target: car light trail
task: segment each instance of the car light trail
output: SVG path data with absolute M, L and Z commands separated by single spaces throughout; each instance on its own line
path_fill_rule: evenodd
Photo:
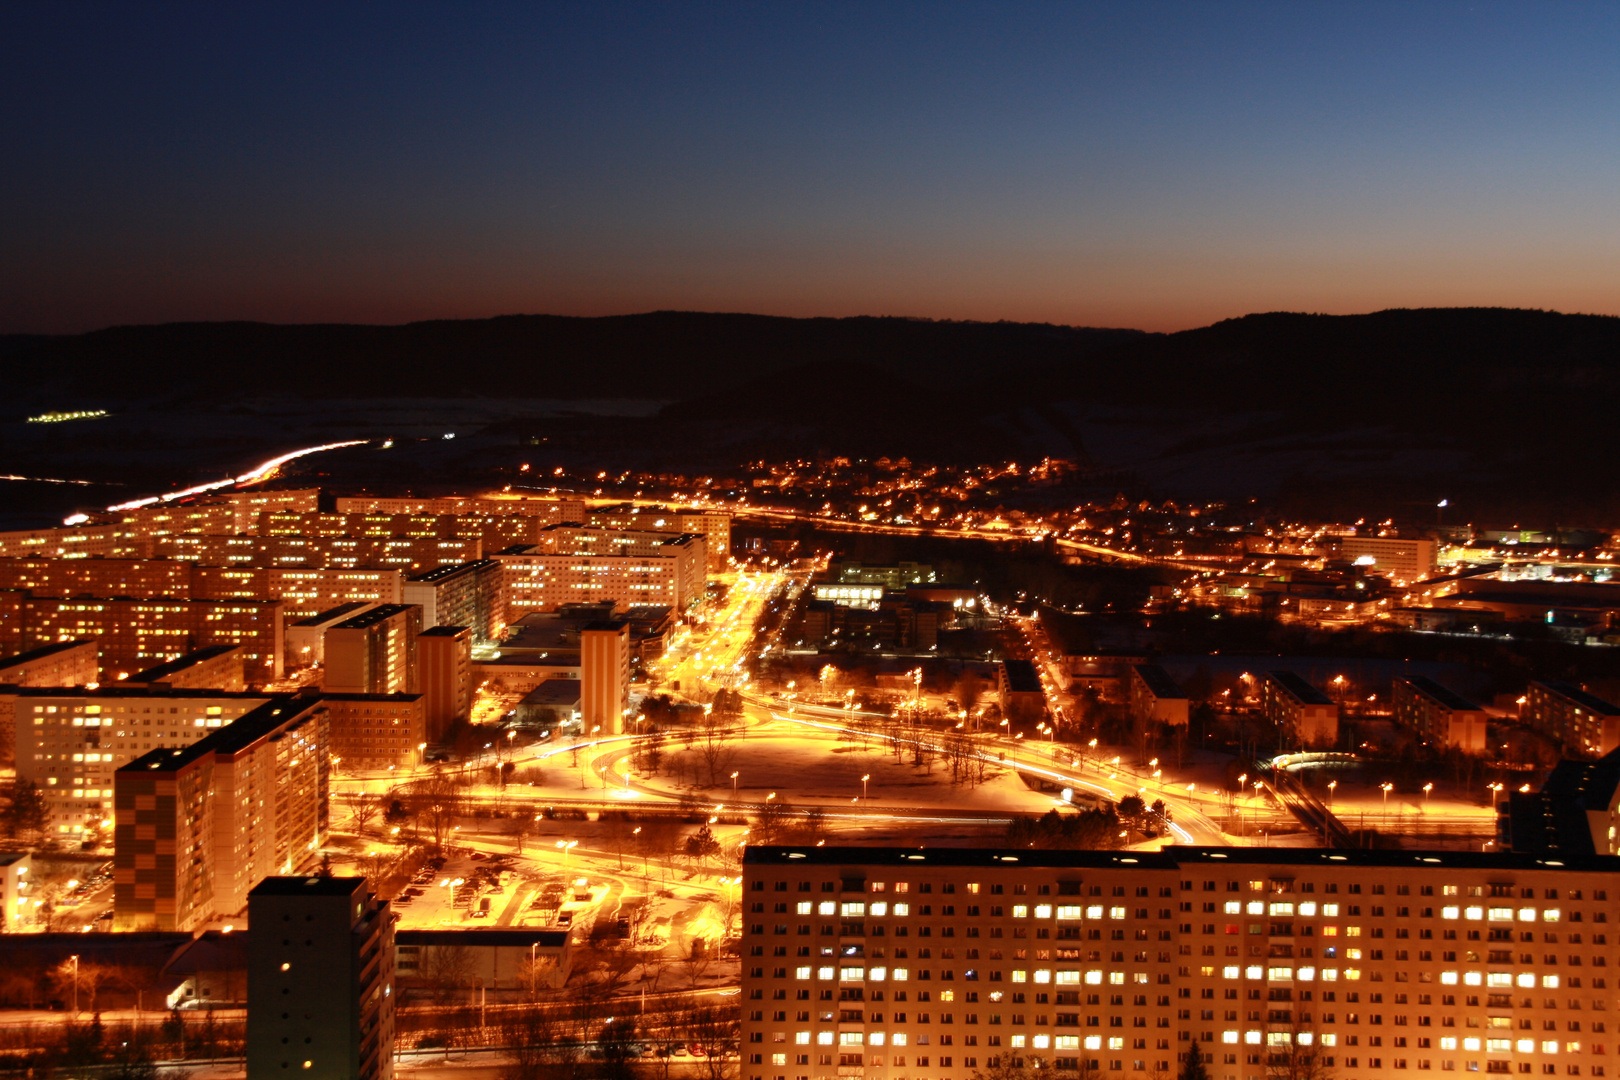
M 363 445 L 372 440 L 350 440 L 301 449 L 275 457 L 239 476 L 199 485 L 180 491 L 131 501 L 108 507 L 108 512 L 113 512 L 139 508 L 203 493 L 232 485 L 253 483 L 265 478 L 272 472 L 291 461 L 307 455 L 347 447 Z

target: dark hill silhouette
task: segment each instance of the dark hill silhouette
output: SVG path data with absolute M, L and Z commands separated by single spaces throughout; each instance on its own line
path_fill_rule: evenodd
M 20 342 L 10 359 L 28 383 L 49 384 L 73 372 L 78 392 L 123 402 L 166 392 L 202 400 L 277 390 L 307 397 L 489 396 L 563 399 L 625 397 L 677 400 L 728 389 L 745 380 L 803 365 L 864 361 L 907 378 L 961 381 L 990 368 L 1058 363 L 1105 344 L 1142 336 L 1138 331 L 1085 329 L 1038 324 L 945 322 L 900 318 L 795 319 L 753 315 L 659 312 L 640 315 L 586 318 L 535 315 L 377 326 L 332 324 L 196 323 L 117 327 L 81 335 Z

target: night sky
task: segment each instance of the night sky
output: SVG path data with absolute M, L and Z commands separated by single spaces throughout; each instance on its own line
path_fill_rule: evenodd
M 209 4 L 13 2 L 0 6 L 0 332 L 76 332 L 114 324 L 197 319 L 390 322 L 522 312 L 605 314 L 672 308 L 805 315 L 884 314 L 1179 329 L 1257 310 L 1356 312 L 1394 306 L 1493 305 L 1620 313 L 1620 4 L 1448 3 L 789 4 Z

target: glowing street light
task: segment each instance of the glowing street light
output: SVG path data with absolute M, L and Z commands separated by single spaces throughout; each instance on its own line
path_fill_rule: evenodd
M 1389 793 L 1393 788 L 1393 784 L 1389 782 L 1384 782 L 1381 787 L 1383 802 L 1383 812 L 1387 818 L 1387 801 Z
M 565 841 L 559 840 L 554 843 L 557 848 L 561 849 L 564 855 L 564 863 L 566 868 L 568 864 L 568 858 L 570 850 L 579 844 L 579 840 L 571 840 Z
M 734 802 L 737 796 L 739 771 L 734 770 L 730 775 L 730 777 L 733 781 L 734 795 Z
M 1424 784 L 1422 789 L 1424 796 L 1424 811 L 1426 814 L 1427 805 L 1430 793 L 1432 792 L 1434 786 L 1432 782 Z
M 1331 807 L 1333 803 L 1334 790 L 1337 785 L 1337 780 L 1332 780 L 1327 784 L 1329 795 L 1329 806 Z
M 870 774 L 866 774 L 862 776 L 861 780 L 863 787 L 862 800 L 863 805 L 867 799 L 868 789 L 868 783 L 870 779 Z

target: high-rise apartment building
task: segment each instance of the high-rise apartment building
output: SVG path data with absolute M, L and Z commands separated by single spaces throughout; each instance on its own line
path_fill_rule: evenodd
M 323 693 L 321 697 L 330 714 L 331 751 L 334 763 L 347 771 L 405 769 L 422 763 L 425 746 L 432 740 L 428 731 L 425 694 L 400 694 Z
M 629 702 L 630 668 L 629 622 L 621 620 L 603 620 L 585 624 L 580 633 L 580 708 L 583 731 L 586 735 L 615 735 L 624 733 Z
M 290 671 L 323 664 L 325 655 L 324 644 L 327 630 L 376 606 L 370 603 L 357 601 L 340 604 L 314 615 L 288 622 L 286 634 L 287 665 Z
M 1185 727 L 1189 721 L 1189 704 L 1187 696 L 1163 668 L 1156 664 L 1137 664 L 1129 666 L 1131 711 L 1140 731 L 1147 724 L 1158 723 Z
M 376 606 L 326 629 L 324 637 L 324 660 L 323 689 L 336 693 L 384 694 L 418 692 L 417 638 L 420 630 L 421 610 L 417 605 L 389 605 Z
M 1007 1069 L 1174 1076 L 1196 1041 L 1211 1080 L 1330 1075 L 1347 1079 L 1478 1073 L 1605 1077 L 1614 1064 L 1613 994 L 1606 981 L 1620 954 L 1608 923 L 1620 862 L 1613 857 L 1562 858 L 1451 852 L 1169 847 L 1154 853 L 1017 849 L 749 847 L 744 858 L 741 1080 L 901 1080 L 965 1080 Z
M 499 641 L 506 625 L 502 565 L 495 559 L 483 559 L 474 562 L 443 566 L 411 576 L 403 585 L 401 602 L 420 605 L 423 610 L 423 629 L 443 625 L 468 627 L 478 643 Z
M 543 545 L 510 548 L 492 556 L 503 565 L 508 625 L 530 611 L 549 611 L 569 603 L 609 601 L 619 608 L 648 605 L 669 606 L 682 613 L 703 599 L 707 577 L 704 538 L 687 534 L 623 533 L 564 524 L 549 529 Z
M 535 517 L 549 523 L 584 520 L 586 510 L 583 500 L 518 497 L 493 499 L 455 496 L 434 498 L 357 496 L 335 498 L 335 511 L 344 514 L 434 515 L 460 515 L 489 517 L 513 515 Z
M 234 566 L 304 568 L 393 568 L 415 573 L 444 564 L 476 560 L 482 556 L 482 544 L 477 538 L 399 537 L 263 536 L 180 535 L 153 539 L 148 557 L 193 562 L 203 566 Z
M 16 766 L 18 778 L 35 783 L 44 795 L 48 816 L 47 831 L 60 842 L 74 842 L 96 834 L 112 819 L 115 771 L 149 751 L 181 751 L 270 700 L 265 694 L 114 685 L 95 688 L 10 688 L 0 693 L 16 716 Z
M 101 682 L 112 682 L 208 645 L 225 644 L 242 646 L 248 681 L 258 686 L 282 675 L 282 608 L 279 601 L 219 601 L 172 599 L 131 599 L 120 597 L 36 597 L 25 591 L 0 590 L 0 651 L 23 651 L 55 642 L 98 638 L 101 655 Z
M 582 518 L 564 519 L 583 522 L 593 527 L 616 530 L 672 532 L 701 535 L 705 538 L 709 572 L 723 571 L 729 559 L 731 515 L 725 511 L 680 509 L 620 504 L 590 508 Z
M 233 916 L 246 908 L 250 890 L 267 876 L 297 872 L 317 860 L 328 829 L 329 723 L 326 706 L 316 697 L 280 695 L 186 747 L 153 750 L 117 770 L 114 875 L 115 929 L 192 930 L 215 916 Z
M 99 676 L 99 648 L 96 640 L 80 640 L 49 645 L 0 659 L 0 768 L 12 768 L 15 762 L 15 695 L 6 693 L 4 687 L 75 687 L 97 683 Z
M 472 631 L 464 626 L 440 625 L 424 631 L 417 639 L 420 689 L 425 700 L 426 738 L 428 742 L 440 742 L 451 724 L 470 718 L 475 688 L 472 670 Z
M 267 877 L 252 891 L 249 902 L 247 1076 L 252 1080 L 294 1076 L 323 1080 L 391 1080 L 393 1073 L 395 948 L 393 918 L 387 903 L 370 892 L 363 877 Z

